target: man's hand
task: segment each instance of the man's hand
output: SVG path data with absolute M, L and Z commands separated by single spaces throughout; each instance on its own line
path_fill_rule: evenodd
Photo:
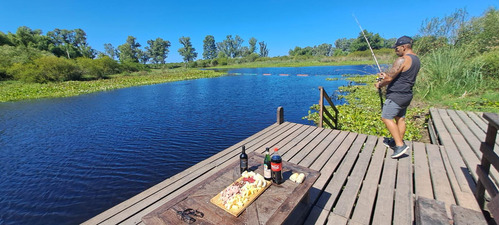
M 378 89 L 382 87 L 381 82 L 383 82 L 384 78 L 385 80 L 386 74 L 387 73 L 382 72 L 377 74 L 379 75 L 377 76 L 380 76 L 376 79 L 377 81 L 378 82 L 374 84 L 377 89 L 378 87 Z

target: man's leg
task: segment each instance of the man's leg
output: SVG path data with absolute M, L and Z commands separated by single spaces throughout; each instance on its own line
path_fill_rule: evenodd
M 404 118 L 406 111 L 406 107 L 401 107 L 389 99 L 386 99 L 383 110 L 382 115 L 382 120 L 393 137 L 396 146 L 391 147 L 394 151 L 390 158 L 397 158 L 403 155 L 407 151 L 408 147 L 404 144 L 403 139 L 404 134 L 406 129 Z
M 398 124 L 392 119 L 390 119 L 382 118 L 382 120 L 391 134 L 395 142 L 396 146 L 401 146 L 405 143 L 403 143 L 403 138 L 400 131 L 399 124 Z M 400 121 L 398 120 L 397 120 L 398 122 Z M 404 132 L 403 133 L 404 135 Z
M 400 136 L 401 137 L 401 141 L 400 145 L 398 144 L 396 145 L 401 146 L 403 143 L 404 137 L 406 129 L 405 118 L 406 117 L 395 117 L 396 122 L 395 123 L 397 124 Z

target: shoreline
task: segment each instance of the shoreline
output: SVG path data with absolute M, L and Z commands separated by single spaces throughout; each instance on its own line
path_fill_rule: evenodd
M 226 75 L 226 73 L 218 72 L 211 70 L 187 69 L 178 69 L 164 70 L 159 69 L 148 72 L 136 72 L 129 75 L 120 74 L 118 75 L 112 75 L 105 79 L 86 81 L 73 81 L 42 83 L 26 83 L 18 81 L 1 81 L 0 96 L 0 102 L 12 102 L 24 100 L 30 100 L 48 98 L 69 97 L 92 93 L 130 87 L 156 84 L 193 79 L 218 77 Z

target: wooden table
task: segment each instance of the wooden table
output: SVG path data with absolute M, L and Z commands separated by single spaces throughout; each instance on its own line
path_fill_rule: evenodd
M 283 162 L 283 176 L 286 181 L 279 185 L 273 183 L 270 187 L 249 206 L 240 216 L 236 217 L 223 210 L 210 202 L 210 199 L 215 196 L 240 177 L 239 168 L 239 159 L 235 158 L 234 162 L 214 174 L 203 181 L 198 185 L 191 188 L 143 217 L 142 220 L 145 224 L 180 224 L 184 223 L 177 217 L 177 211 L 181 211 L 188 208 L 196 209 L 204 213 L 204 218 L 193 217 L 197 220 L 192 224 L 269 224 L 298 223 L 302 222 L 307 211 L 309 197 L 308 196 L 309 190 L 320 174 L 319 172 L 302 166 L 287 162 Z M 253 152 L 249 154 L 249 170 L 263 174 L 263 170 L 262 165 L 265 158 L 261 155 Z M 293 182 L 288 179 L 294 172 L 303 173 L 307 176 L 302 184 L 298 184 Z M 287 218 L 292 218 L 288 221 L 287 222 Z

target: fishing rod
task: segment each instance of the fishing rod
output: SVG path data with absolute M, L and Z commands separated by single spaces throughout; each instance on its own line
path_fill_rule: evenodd
M 365 34 L 364 31 L 359 22 L 354 14 L 352 14 L 362 33 L 366 42 L 367 42 L 369 48 L 374 59 L 376 63 L 380 73 L 382 73 L 382 71 L 377 59 L 370 44 L 370 43 Z M 378 92 L 380 100 L 381 106 L 381 110 L 383 110 L 383 100 L 381 88 L 379 86 L 378 91 Z M 381 81 L 381 78 L 379 78 L 375 79 L 379 82 Z

